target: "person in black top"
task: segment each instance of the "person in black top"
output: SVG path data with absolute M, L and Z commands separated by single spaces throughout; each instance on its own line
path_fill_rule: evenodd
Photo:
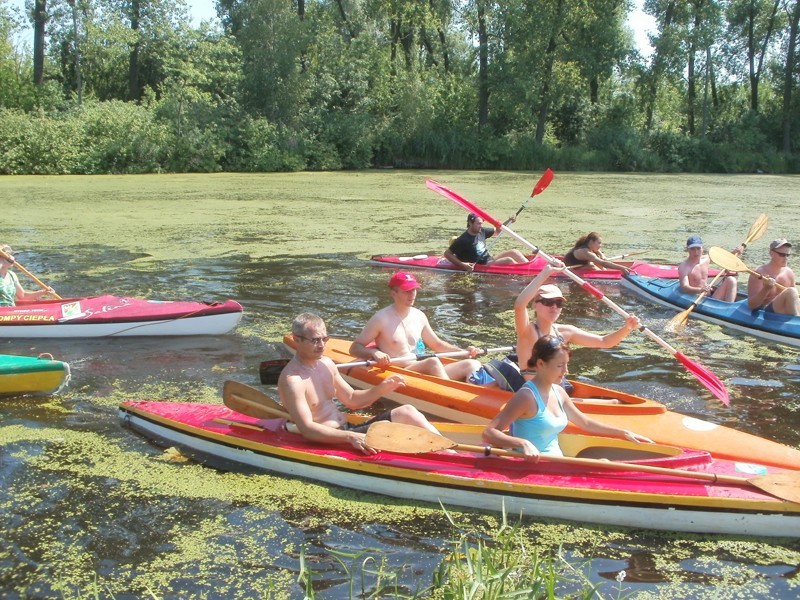
M 450 245 L 444 254 L 447 259 L 462 270 L 470 272 L 474 270 L 475 264 L 495 264 L 499 265 L 510 264 L 520 264 L 528 262 L 528 258 L 517 249 L 508 250 L 494 257 L 489 254 L 486 245 L 486 239 L 493 236 L 496 231 L 493 227 L 483 227 L 483 218 L 471 212 L 467 219 L 467 229 L 457 238 Z M 506 223 L 515 221 L 515 217 L 511 217 Z

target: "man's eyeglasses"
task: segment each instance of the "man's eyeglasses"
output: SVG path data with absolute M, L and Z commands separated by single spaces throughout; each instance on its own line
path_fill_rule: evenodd
M 555 306 L 559 308 L 562 308 L 565 300 L 562 298 L 541 298 L 535 301 L 542 304 L 545 306 L 550 307 Z
M 310 343 L 313 345 L 325 344 L 330 339 L 329 336 L 311 338 L 299 335 L 296 335 L 296 337 L 302 340 Z
M 773 249 L 772 251 L 778 255 L 782 257 L 787 258 L 790 256 L 790 253 L 781 252 Z

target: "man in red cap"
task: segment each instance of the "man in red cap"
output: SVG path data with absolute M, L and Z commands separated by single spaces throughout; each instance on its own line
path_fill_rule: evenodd
M 788 261 L 791 254 L 792 243 L 785 239 L 776 239 L 770 243 L 770 261 L 755 269 L 761 276 L 751 274 L 748 281 L 748 306 L 752 311 L 760 308 L 782 314 L 800 315 L 800 300 L 796 286 L 795 274 L 792 269 L 788 267 Z
M 377 362 L 380 367 L 388 367 L 391 358 L 423 354 L 426 347 L 435 352 L 459 351 L 459 348 L 439 338 L 433 330 L 425 314 L 414 306 L 418 289 L 421 287 L 413 274 L 403 271 L 398 271 L 392 275 L 389 281 L 390 292 L 394 303 L 378 311 L 367 323 L 351 345 L 350 352 L 359 357 Z M 470 358 L 444 365 L 436 356 L 417 361 L 411 358 L 407 361 L 393 363 L 411 370 L 447 379 L 466 381 L 477 371 L 481 370 L 481 363 L 473 358 L 482 352 L 473 346 L 466 347 Z

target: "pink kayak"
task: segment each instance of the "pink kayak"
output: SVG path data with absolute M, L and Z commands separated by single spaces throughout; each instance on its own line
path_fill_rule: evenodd
M 261 470 L 387 496 L 473 510 L 504 511 L 511 514 L 672 531 L 790 537 L 800 537 L 800 504 L 788 500 L 779 486 L 796 482 L 797 474 L 763 466 L 714 458 L 705 452 L 579 435 L 565 435 L 558 440 L 570 459 L 561 463 L 544 459 L 536 465 L 514 457 L 487 456 L 479 440 L 482 427 L 438 423 L 447 443 L 452 441 L 460 454 L 384 450 L 370 457 L 349 447 L 314 444 L 284 428 L 284 420 L 258 420 L 235 412 L 220 404 L 133 401 L 120 404 L 119 412 L 122 423 L 165 446 L 177 446 L 182 452 L 216 464 Z M 382 438 L 398 446 L 391 433 Z M 766 492 L 774 487 L 778 496 Z
M 9 307 L 0 307 L 0 338 L 56 338 L 79 337 L 162 336 L 189 335 L 215 335 L 227 333 L 234 329 L 241 319 L 243 308 L 238 302 L 231 300 L 222 302 L 206 303 L 191 301 L 162 301 L 104 295 L 104 296 L 25 302 Z
M 418 254 L 410 256 L 376 255 L 371 257 L 371 261 L 384 266 L 390 266 L 398 268 L 410 268 L 429 269 L 454 272 L 461 271 L 443 256 L 431 254 Z M 529 255 L 529 263 L 506 265 L 476 265 L 475 272 L 489 274 L 531 277 L 536 276 L 546 266 L 547 262 L 542 256 L 535 256 Z M 631 269 L 632 273 L 646 277 L 657 277 L 671 279 L 678 279 L 677 265 L 671 265 L 622 260 L 616 262 Z M 617 270 L 598 270 L 583 268 L 575 268 L 571 271 L 585 279 L 596 280 L 617 281 L 621 279 L 622 272 Z M 554 277 L 566 277 L 566 274 L 555 274 Z M 710 274 L 715 275 L 717 271 L 711 270 Z

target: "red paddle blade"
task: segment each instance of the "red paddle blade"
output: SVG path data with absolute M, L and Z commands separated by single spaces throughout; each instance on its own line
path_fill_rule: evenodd
M 710 371 L 701 365 L 691 360 L 678 351 L 675 356 L 712 394 L 722 401 L 725 406 L 729 406 L 730 400 L 727 390 L 721 380 Z
M 445 197 L 458 204 L 467 210 L 479 216 L 485 221 L 491 223 L 496 229 L 502 229 L 502 222 L 490 215 L 455 192 L 431 179 L 426 179 L 426 186 L 433 191 Z
M 548 167 L 542 176 L 533 189 L 531 196 L 532 197 L 543 192 L 547 188 L 551 182 L 554 176 L 553 171 Z

